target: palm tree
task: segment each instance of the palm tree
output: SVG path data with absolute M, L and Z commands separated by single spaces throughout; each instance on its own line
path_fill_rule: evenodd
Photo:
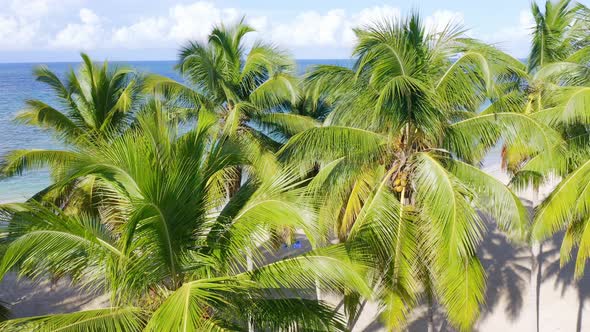
M 357 42 L 353 55 L 357 59 L 353 69 L 336 66 L 319 66 L 305 78 L 311 90 L 331 105 L 332 111 L 320 127 L 311 128 L 293 136 L 279 152 L 281 160 L 299 165 L 305 170 L 321 165 L 319 171 L 308 187 L 318 197 L 320 229 L 329 231 L 352 248 L 351 252 L 374 261 L 372 278 L 383 321 L 389 330 L 403 327 L 410 313 L 419 303 L 421 293 L 430 304 L 441 303 L 453 325 L 467 331 L 475 322 L 484 299 L 485 273 L 476 254 L 483 230 L 478 208 L 494 217 L 501 228 L 517 237 L 524 237 L 528 216 L 519 199 L 503 184 L 477 167 L 477 163 L 500 137 L 513 144 L 529 141 L 539 149 L 550 147 L 558 134 L 525 116 L 509 112 L 479 115 L 477 111 L 488 98 L 498 96 L 504 87 L 493 84 L 512 72 L 505 68 L 515 66 L 514 61 L 495 49 L 465 36 L 463 30 L 452 24 L 440 32 L 426 32 L 417 13 L 404 19 L 384 22 L 356 30 Z M 354 316 L 359 308 L 359 294 L 350 293 L 347 299 L 347 312 Z
M 121 67 L 109 68 L 107 61 L 102 65 L 97 65 L 85 54 L 80 54 L 83 61 L 78 71 L 70 70 L 64 80 L 44 65 L 33 69 L 36 80 L 45 84 L 53 91 L 58 107 L 52 106 L 40 100 L 27 100 L 25 109 L 16 116 L 16 121 L 47 130 L 68 148 L 95 143 L 122 133 L 130 126 L 134 118 L 134 114 L 141 102 L 141 79 L 132 69 Z M 41 168 L 54 164 L 66 163 L 69 153 L 65 150 L 20 149 L 11 151 L 2 158 L 0 170 L 3 176 L 21 175 L 24 171 Z M 68 200 L 75 188 L 88 191 L 92 189 L 93 179 L 78 179 L 76 184 L 67 189 L 67 193 L 55 193 L 49 188 L 42 191 L 36 198 L 56 196 L 63 202 Z M 61 174 L 53 173 L 57 179 Z
M 534 18 L 535 24 L 533 28 L 531 50 L 528 61 L 528 69 L 530 73 L 538 70 L 547 64 L 560 62 L 570 58 L 573 54 L 587 46 L 589 41 L 587 33 L 588 31 L 588 8 L 582 4 L 574 2 L 570 0 L 560 0 L 556 1 L 546 0 L 544 11 L 535 3 L 531 3 L 531 12 Z
M 308 330 L 331 331 L 344 329 L 340 316 L 324 303 L 306 296 L 319 277 L 322 289 L 356 291 L 368 296 L 370 292 L 364 282 L 363 267 L 348 260 L 345 247 L 337 245 L 282 260 L 273 259 L 273 240 L 268 234 L 285 227 L 305 230 L 312 243 L 317 235 L 315 224 L 309 218 L 307 198 L 300 182 L 292 171 L 286 170 L 266 174 L 264 178 L 251 176 L 229 200 L 223 193 L 228 169 L 251 163 L 249 153 L 243 151 L 231 136 L 220 134 L 213 116 L 204 111 L 200 112 L 196 127 L 181 135 L 158 101 L 152 101 L 138 118 L 137 125 L 125 133 L 70 152 L 71 156 L 60 171 L 66 175 L 59 185 L 80 177 L 91 176 L 96 178 L 98 214 L 66 212 L 58 207 L 35 203 L 11 204 L 3 207 L 6 226 L 2 236 L 8 244 L 0 265 L 0 276 L 14 268 L 22 275 L 34 278 L 48 275 L 71 278 L 72 282 L 93 291 L 108 291 L 111 295 L 111 308 L 12 320 L 3 323 L 2 330 L 10 331 L 71 329 L 92 331 L 113 330 L 138 331 L 242 331 L 249 326 L 262 330 Z M 255 261 L 256 268 L 246 272 L 248 252 Z
M 530 6 L 535 22 L 531 36 L 531 49 L 528 59 L 528 65 L 513 66 L 514 74 L 506 78 L 505 83 L 509 92 L 497 100 L 483 113 L 491 113 L 499 111 L 510 111 L 530 115 L 536 120 L 559 130 L 565 124 L 571 125 L 583 115 L 583 109 L 577 109 L 574 104 L 578 91 L 576 87 L 586 85 L 588 70 L 587 63 L 589 56 L 587 32 L 590 26 L 588 7 L 567 0 L 563 0 L 556 2 L 546 1 L 544 13 L 535 2 Z M 506 168 L 513 173 L 520 171 L 522 164 L 535 155 L 535 151 L 528 151 L 522 148 L 506 145 L 504 153 Z M 578 133 L 564 133 L 564 139 L 574 135 Z M 562 112 L 565 105 L 569 105 L 569 112 Z
M 515 67 L 514 75 L 506 80 L 506 85 L 513 85 L 509 92 L 492 104 L 484 113 L 491 113 L 501 110 L 524 114 L 560 132 L 562 139 L 557 140 L 548 150 L 542 152 L 537 149 L 531 149 L 523 145 L 517 146 L 505 144 L 503 152 L 504 164 L 509 172 L 515 175 L 512 180 L 514 186 L 518 188 L 532 187 L 533 194 L 532 201 L 533 208 L 538 205 L 538 191 L 541 184 L 553 175 L 563 176 L 572 171 L 578 163 L 589 133 L 583 125 L 587 123 L 587 111 L 583 101 L 584 95 L 584 86 L 589 83 L 588 77 L 589 69 L 587 65 L 590 53 L 588 35 L 590 24 L 588 7 L 567 0 L 561 0 L 556 2 L 546 1 L 544 11 L 535 3 L 530 4 L 535 23 L 532 32 L 531 48 L 527 66 Z M 532 320 L 532 331 L 538 331 L 538 293 L 541 271 L 539 259 L 541 244 L 538 236 L 533 236 L 531 250 L 530 306 L 537 309 L 536 315 Z
M 245 37 L 255 30 L 242 20 L 236 24 L 231 26 L 220 25 L 213 28 L 206 43 L 194 41 L 187 44 L 180 52 L 177 68 L 186 80 L 188 85 L 157 75 L 153 75 L 147 79 L 147 89 L 169 101 L 185 107 L 190 110 L 206 109 L 217 114 L 222 124 L 222 130 L 228 134 L 237 136 L 246 148 L 253 149 L 253 153 L 275 152 L 280 146 L 263 128 L 268 123 L 290 124 L 302 118 L 285 112 L 285 105 L 297 100 L 297 80 L 294 74 L 295 65 L 293 60 L 281 49 L 262 41 L 254 41 L 250 48 L 246 48 Z M 231 191 L 236 191 L 239 187 L 243 177 L 241 168 L 237 170 Z
M 71 70 L 67 73 L 65 81 L 61 79 L 46 66 L 35 67 L 34 74 L 36 80 L 45 84 L 54 92 L 54 96 L 59 104 L 58 109 L 40 100 L 26 100 L 26 106 L 16 117 L 16 121 L 28 125 L 36 126 L 46 130 L 66 144 L 74 144 L 83 138 L 94 140 L 110 136 L 114 133 L 120 133 L 127 129 L 132 121 L 134 112 L 139 105 L 139 91 L 141 87 L 141 79 L 133 70 L 119 66 L 111 70 L 107 62 L 102 65 L 95 65 L 87 55 L 82 53 L 82 64 L 78 72 Z M 12 174 L 23 170 L 15 165 L 8 170 Z

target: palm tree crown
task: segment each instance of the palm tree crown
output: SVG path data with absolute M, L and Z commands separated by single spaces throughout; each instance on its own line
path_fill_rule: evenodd
M 65 80 L 60 79 L 56 74 L 43 65 L 34 69 L 34 74 L 37 80 L 48 85 L 52 90 L 61 107 L 56 108 L 40 100 L 28 100 L 26 108 L 17 115 L 16 120 L 23 123 L 44 128 L 57 137 L 67 146 L 90 143 L 120 134 L 126 130 L 132 122 L 134 112 L 139 108 L 141 101 L 141 79 L 133 70 L 123 67 L 111 69 L 106 61 L 103 65 L 98 65 L 92 62 L 86 54 L 82 54 L 82 64 L 78 72 L 71 70 Z M 62 155 L 61 151 L 49 150 L 15 150 L 3 157 L 2 174 L 8 176 L 17 175 L 28 169 L 38 168 L 58 161 Z
M 83 135 L 91 137 L 102 136 L 115 132 L 122 132 L 129 124 L 132 115 L 137 106 L 138 93 L 140 88 L 138 76 L 131 69 L 123 68 L 117 68 L 110 70 L 106 61 L 102 66 L 94 64 L 86 54 L 82 54 L 83 63 L 78 72 L 71 70 L 67 75 L 67 79 L 63 81 L 46 67 L 37 67 L 34 71 L 37 80 L 48 85 L 54 92 L 63 109 L 59 110 L 39 100 L 27 100 L 27 106 L 17 117 L 18 121 L 48 129 L 54 134 L 69 141 L 75 141 Z
M 334 66 L 319 66 L 306 77 L 308 88 L 331 105 L 332 110 L 321 127 L 311 128 L 292 137 L 278 154 L 285 161 L 302 163 L 308 167 L 322 166 L 310 185 L 312 192 L 321 197 L 319 210 L 321 226 L 364 253 L 363 248 L 374 258 L 376 271 L 374 280 L 381 306 L 383 322 L 391 329 L 402 326 L 421 293 L 442 303 L 453 323 L 461 329 L 469 329 L 477 317 L 483 298 L 485 274 L 475 252 L 483 233 L 482 221 L 475 208 L 480 208 L 493 216 L 504 230 L 522 236 L 527 220 L 527 214 L 517 197 L 505 186 L 473 165 L 501 136 L 510 143 L 525 139 L 541 147 L 548 146 L 552 140 L 548 133 L 540 135 L 530 128 L 531 119 L 517 114 L 478 115 L 477 111 L 486 99 L 498 96 L 501 87 L 493 85 L 496 79 L 509 74 L 506 69 L 514 61 L 493 48 L 466 37 L 460 28 L 450 25 L 439 32 L 427 32 L 417 14 L 402 20 L 387 21 L 355 31 L 358 39 L 353 55 L 358 58 L 353 69 Z
M 534 20 L 531 50 L 528 60 L 528 67 L 531 72 L 542 67 L 547 64 L 566 60 L 571 54 L 585 47 L 588 42 L 588 24 L 587 19 L 588 9 L 581 4 L 575 3 L 570 0 L 560 0 L 555 2 L 547 0 L 543 11 L 536 2 L 531 3 L 531 10 Z
M 269 113 L 280 112 L 285 104 L 297 99 L 297 81 L 294 75 L 294 62 L 285 52 L 274 46 L 260 41 L 254 42 L 248 50 L 245 40 L 246 35 L 254 30 L 242 21 L 229 27 L 223 25 L 214 27 L 206 43 L 191 42 L 181 49 L 177 68 L 189 83 L 190 87 L 159 76 L 153 76 L 148 80 L 150 88 L 166 96 L 172 96 L 176 100 L 195 109 L 204 108 L 217 113 L 228 133 L 238 132 L 253 144 L 259 144 L 271 148 L 270 141 L 261 130 L 260 122 L 269 121 Z

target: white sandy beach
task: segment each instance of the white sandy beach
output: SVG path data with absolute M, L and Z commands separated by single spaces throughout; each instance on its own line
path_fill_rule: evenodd
M 582 280 L 574 280 L 572 262 L 560 269 L 559 264 L 559 239 L 542 244 L 541 266 L 542 270 L 538 304 L 530 298 L 530 252 L 527 247 L 513 247 L 505 237 L 495 231 L 490 222 L 490 230 L 480 251 L 481 258 L 487 271 L 488 281 L 485 307 L 474 331 L 481 332 L 503 332 L 534 331 L 531 327 L 536 316 L 534 312 L 539 311 L 539 332 L 568 331 L 590 331 L 590 306 L 586 306 L 586 302 L 590 300 L 590 269 Z M 77 291 L 64 280 L 52 285 L 49 281 L 35 284 L 25 280 L 17 282 L 14 274 L 9 274 L 0 284 L 0 300 L 9 303 L 13 313 L 17 317 L 90 309 L 108 305 L 106 296 L 94 296 Z M 369 303 L 365 307 L 362 315 L 353 331 L 375 332 L 384 330 L 375 317 L 376 305 Z M 424 307 L 408 327 L 408 331 L 427 331 L 427 326 Z M 435 318 L 439 331 L 454 331 L 444 320 L 444 316 L 440 311 Z M 494 175 L 503 181 L 508 181 L 496 164 L 485 168 L 487 172 Z M 530 192 L 521 194 L 528 204 L 531 196 Z M 541 197 L 550 191 L 550 186 L 546 186 L 541 192 Z

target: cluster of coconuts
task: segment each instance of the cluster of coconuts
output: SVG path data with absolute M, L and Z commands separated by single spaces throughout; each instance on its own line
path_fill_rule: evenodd
M 400 172 L 394 181 L 394 190 L 399 193 L 401 193 L 403 191 L 407 184 L 407 180 L 408 174 L 406 171 L 401 171 L 403 172 Z

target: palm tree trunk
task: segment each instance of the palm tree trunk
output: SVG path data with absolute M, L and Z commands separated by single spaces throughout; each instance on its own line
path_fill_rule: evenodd
M 433 294 L 430 287 L 430 279 L 427 279 L 426 287 L 425 292 L 426 290 L 427 308 L 427 320 L 428 318 L 427 327 L 427 331 L 430 332 L 435 332 L 436 330 L 434 319 L 435 307 L 434 295 Z
M 432 302 L 430 302 L 428 306 L 428 332 L 435 332 L 436 329 L 434 321 L 434 303 Z
M 246 267 L 247 271 L 252 271 L 254 268 L 254 264 L 251 250 L 248 248 L 246 252 Z M 254 327 L 253 322 L 251 317 L 248 317 L 248 330 L 249 332 L 253 332 L 254 331 Z
M 533 313 L 531 316 L 531 332 L 539 332 L 539 307 L 540 293 L 539 295 L 540 286 L 541 266 L 539 260 L 539 256 L 541 252 L 541 247 L 540 243 L 535 241 L 531 245 L 530 251 L 531 253 L 531 261 L 530 286 L 529 305 Z
M 532 240 L 530 251 L 530 266 L 531 264 L 529 287 L 529 306 L 533 312 L 531 315 L 530 330 L 532 332 L 539 332 L 539 306 L 540 294 L 541 270 L 541 266 L 539 258 L 542 249 L 540 244 L 537 240 Z M 538 188 L 533 188 L 532 207 L 534 208 L 538 205 L 539 195 Z
M 360 305 L 357 313 L 352 317 L 350 317 L 347 323 L 347 331 L 353 331 L 354 328 L 359 319 L 363 312 L 364 308 L 366 305 L 368 301 L 366 299 L 362 301 L 361 305 Z

